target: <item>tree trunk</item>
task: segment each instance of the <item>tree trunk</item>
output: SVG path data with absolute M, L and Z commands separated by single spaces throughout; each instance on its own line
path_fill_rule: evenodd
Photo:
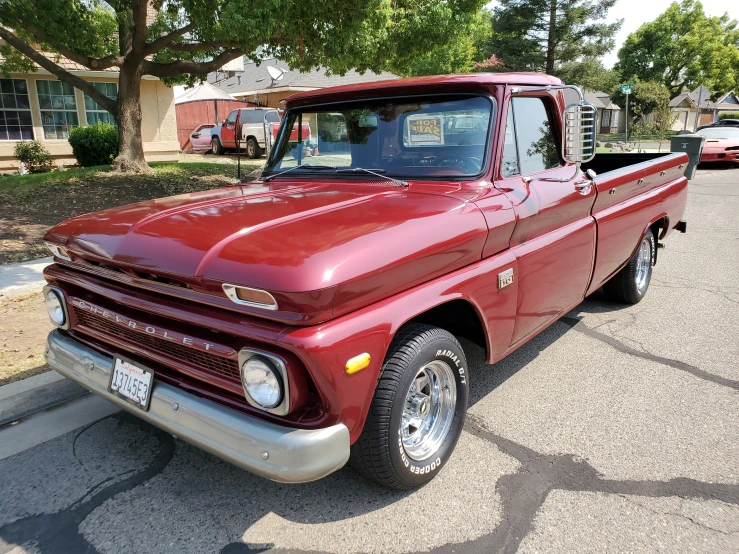
M 555 59 L 555 38 L 556 26 L 557 4 L 557 0 L 550 0 L 549 24 L 547 42 L 546 67 L 545 73 L 552 75 L 554 71 Z
M 119 80 L 118 94 L 114 115 L 118 126 L 119 146 L 119 152 L 113 163 L 113 170 L 125 173 L 141 173 L 151 171 L 144 157 L 141 128 L 142 114 L 140 99 L 141 79 L 142 74 L 141 63 L 128 59 L 122 64 Z

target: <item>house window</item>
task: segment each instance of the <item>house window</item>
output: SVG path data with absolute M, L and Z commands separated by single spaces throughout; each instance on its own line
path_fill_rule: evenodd
M 84 96 L 86 120 L 88 125 L 94 124 L 100 121 L 107 123 L 115 124 L 115 119 L 108 111 L 103 108 L 88 95 L 85 92 Z M 118 88 L 116 83 L 109 83 L 93 82 L 92 85 L 111 100 L 115 101 L 117 97 Z
M 62 81 L 37 80 L 37 87 L 43 130 L 45 139 L 67 139 L 69 135 L 69 129 L 79 125 L 74 87 Z
M 611 125 L 611 110 L 603 110 L 602 115 L 601 127 L 610 127 Z
M 25 79 L 0 79 L 0 140 L 33 140 L 34 136 L 27 85 Z

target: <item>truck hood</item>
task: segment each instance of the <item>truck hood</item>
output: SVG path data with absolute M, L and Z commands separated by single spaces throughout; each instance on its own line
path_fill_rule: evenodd
M 480 259 L 487 234 L 486 220 L 476 205 L 440 186 L 420 192 L 374 182 L 324 182 L 261 183 L 165 198 L 84 215 L 59 224 L 48 233 L 45 239 L 65 246 L 75 255 L 113 266 L 177 280 L 222 296 L 221 283 L 233 283 L 280 293 L 302 293 L 291 309 L 326 317 L 327 306 L 310 305 L 312 297 L 325 304 L 331 298 L 331 315 L 344 313 L 476 261 Z M 281 319 L 277 311 L 266 316 Z

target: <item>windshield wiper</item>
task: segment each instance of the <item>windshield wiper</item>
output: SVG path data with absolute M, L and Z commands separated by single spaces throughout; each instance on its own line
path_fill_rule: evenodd
M 350 173 L 365 172 L 378 177 L 391 181 L 404 187 L 408 187 L 409 185 L 407 182 L 402 180 L 393 178 L 388 176 L 382 175 L 385 171 L 384 169 L 375 169 L 371 170 L 364 168 L 345 168 L 341 169 L 337 169 L 335 173 Z
M 295 170 L 300 169 L 330 170 L 338 169 L 334 166 L 324 165 L 305 163 L 307 164 L 301 164 L 281 172 L 263 177 L 262 181 L 267 182 L 273 178 Z

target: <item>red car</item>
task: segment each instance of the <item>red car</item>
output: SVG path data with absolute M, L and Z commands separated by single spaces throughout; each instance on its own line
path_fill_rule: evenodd
M 612 301 L 635 304 L 645 298 L 657 257 L 657 241 L 687 226 L 681 219 L 687 202 L 686 153 L 595 155 L 594 107 L 584 102 L 568 106 L 563 83 L 554 77 L 530 73 L 481 73 L 374 82 L 292 95 L 260 180 L 85 214 L 57 225 L 45 236 L 56 262 L 45 269 L 47 309 L 56 329 L 49 334 L 46 357 L 51 367 L 146 421 L 254 473 L 280 482 L 304 482 L 320 478 L 349 463 L 375 481 L 398 490 L 421 486 L 439 473 L 451 456 L 466 420 L 470 375 L 460 336 L 478 344 L 492 365 L 532 339 L 602 286 Z M 460 120 L 475 125 L 462 144 L 454 128 Z
M 700 163 L 714 163 L 718 162 L 731 163 L 739 163 L 739 128 L 726 126 L 715 126 L 698 130 L 695 134 L 707 137 L 700 158 Z

